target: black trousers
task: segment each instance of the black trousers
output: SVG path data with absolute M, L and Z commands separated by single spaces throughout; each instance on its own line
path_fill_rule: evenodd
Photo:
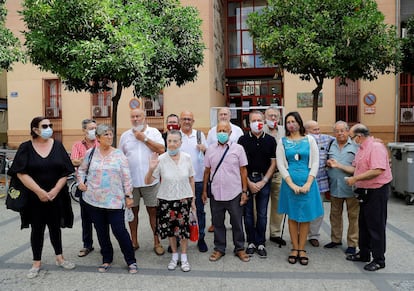
M 32 212 L 31 216 L 31 244 L 33 256 L 33 261 L 39 261 L 41 260 L 44 241 L 44 236 L 46 225 L 48 226 L 50 240 L 55 252 L 55 255 L 59 255 L 62 254 L 62 243 L 60 223 L 59 217 L 55 215 L 55 209 L 50 205 L 45 206 Z
M 391 191 L 389 183 L 377 189 L 370 189 L 364 200 L 360 205 L 359 224 L 359 242 L 360 254 L 362 258 L 369 259 L 372 253 L 374 261 L 380 264 L 385 263 L 386 239 L 387 204 L 388 199 Z

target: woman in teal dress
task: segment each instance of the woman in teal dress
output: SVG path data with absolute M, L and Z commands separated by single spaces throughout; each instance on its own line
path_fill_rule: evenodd
M 309 260 L 304 249 L 311 221 L 323 214 L 323 210 L 318 187 L 315 178 L 317 174 L 319 166 L 319 153 L 317 144 L 313 137 L 309 135 L 305 136 L 305 129 L 301 118 L 298 112 L 289 112 L 285 118 L 285 123 L 286 137 L 282 138 L 277 147 L 277 162 L 278 168 L 283 178 L 280 193 L 278 208 L 278 212 L 287 215 L 290 235 L 292 243 L 292 249 L 288 259 L 289 263 L 294 264 L 299 260 L 300 264 L 307 265 Z

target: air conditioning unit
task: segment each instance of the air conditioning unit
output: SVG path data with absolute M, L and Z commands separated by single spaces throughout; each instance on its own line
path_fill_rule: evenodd
M 414 108 L 401 108 L 401 112 L 400 121 L 402 123 L 414 123 Z
M 54 107 L 46 107 L 45 113 L 45 117 L 50 118 L 55 118 L 59 117 L 59 109 Z
M 155 110 L 155 105 L 153 100 L 147 100 L 145 101 L 144 102 L 144 109 L 147 110 Z
M 94 118 L 98 118 L 109 117 L 109 106 L 103 106 L 100 105 L 96 106 L 92 106 L 92 114 Z

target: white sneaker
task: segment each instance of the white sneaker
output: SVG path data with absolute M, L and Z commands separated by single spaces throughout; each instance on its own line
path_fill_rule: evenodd
M 32 267 L 27 274 L 27 278 L 31 279 L 37 277 L 39 273 L 40 269 L 41 268 L 38 268 Z
M 191 267 L 188 261 L 182 261 L 181 264 L 181 270 L 184 272 L 189 272 L 191 269 Z
M 168 267 L 167 265 L 168 270 L 175 270 L 178 264 L 178 261 L 173 259 L 171 259 L 170 263 L 169 261 Z
M 58 266 L 68 270 L 74 269 L 76 266 L 75 264 L 69 261 L 63 260 L 60 264 L 57 260 L 56 262 L 56 266 Z

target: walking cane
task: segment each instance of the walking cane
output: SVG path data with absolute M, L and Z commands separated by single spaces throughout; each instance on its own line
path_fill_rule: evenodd
M 280 238 L 281 238 L 280 242 L 279 243 L 279 248 L 281 248 L 282 244 L 283 239 L 282 241 L 285 226 L 286 214 L 284 214 L 282 229 Z

